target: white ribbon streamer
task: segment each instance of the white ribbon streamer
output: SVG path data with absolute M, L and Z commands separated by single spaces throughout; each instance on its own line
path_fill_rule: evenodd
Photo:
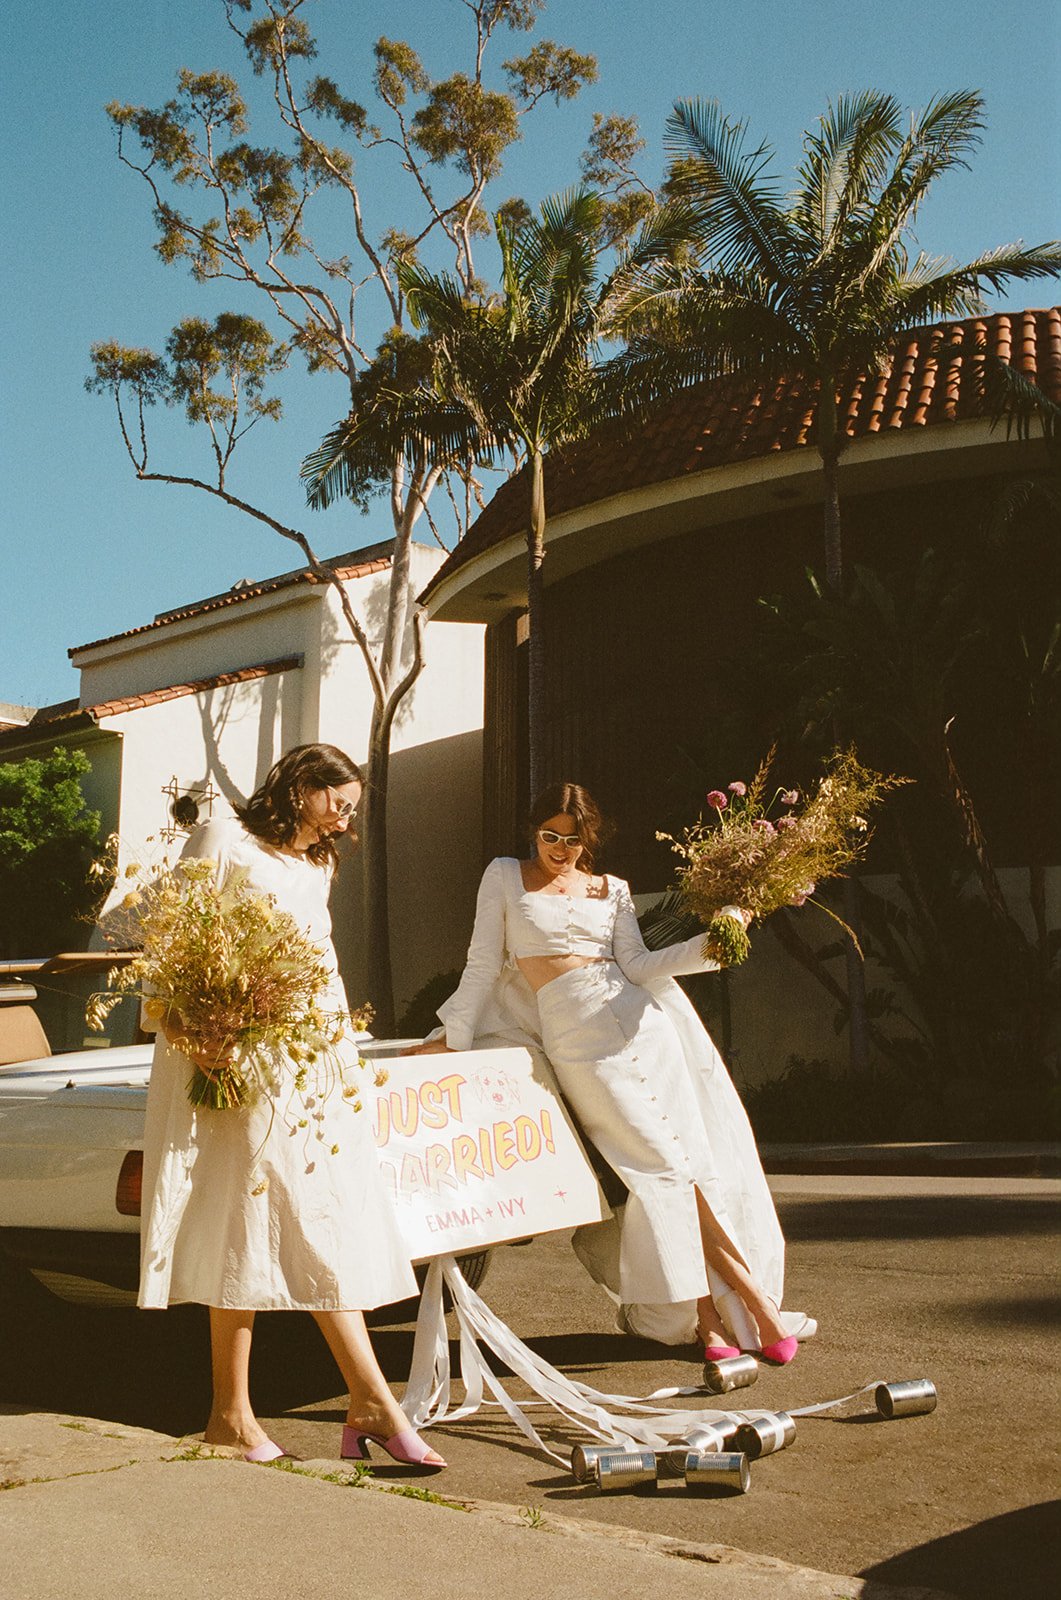
M 569 1459 L 545 1443 L 524 1411 L 546 1403 L 578 1431 L 615 1446 L 663 1449 L 680 1440 L 692 1429 L 715 1423 L 740 1423 L 775 1414 L 764 1408 L 738 1410 L 680 1410 L 652 1403 L 678 1396 L 710 1394 L 704 1387 L 660 1389 L 646 1399 L 602 1392 L 568 1378 L 523 1343 L 468 1285 L 452 1255 L 433 1259 L 423 1291 L 415 1335 L 412 1362 L 403 1407 L 415 1429 L 459 1421 L 486 1406 L 499 1406 L 535 1449 L 567 1467 Z M 464 1389 L 464 1401 L 453 1405 L 451 1364 L 443 1301 L 444 1285 L 449 1289 L 459 1329 L 459 1379 Z M 521 1403 L 511 1398 L 482 1348 L 487 1348 L 539 1398 Z M 793 1417 L 811 1415 L 842 1405 L 875 1387 L 871 1382 L 848 1396 L 789 1412 Z M 614 1416 L 614 1409 L 634 1415 Z

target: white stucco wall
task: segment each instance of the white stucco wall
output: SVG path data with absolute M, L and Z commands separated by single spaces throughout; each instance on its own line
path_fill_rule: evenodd
M 319 654 L 321 590 L 301 585 L 222 606 L 214 611 L 169 623 L 139 634 L 75 651 L 72 659 L 80 674 L 80 702 L 84 707 L 139 694 L 296 653 L 315 658 Z
M 121 864 L 180 852 L 180 837 L 166 847 L 146 842 L 170 825 L 171 785 L 181 793 L 209 786 L 216 792 L 211 814 L 228 815 L 234 802 L 244 801 L 280 754 L 295 744 L 320 740 L 337 744 L 360 762 L 367 754 L 374 698 L 365 665 L 332 589 L 301 586 L 261 595 L 74 654 L 82 673 L 80 703 L 93 706 L 291 656 L 303 657 L 302 667 L 100 715 L 100 727 L 121 738 L 120 824 Z M 424 672 L 399 713 L 393 729 L 389 813 L 392 953 L 398 1011 L 433 974 L 461 964 L 468 939 L 479 872 L 484 630 L 481 626 L 437 623 L 426 630 Z M 352 1000 L 365 995 L 360 873 L 356 858 L 346 857 L 333 899 L 336 943 Z M 348 579 L 347 590 L 373 645 L 378 646 L 385 620 L 389 571 Z M 445 553 L 422 547 L 413 549 L 412 600 L 444 558 Z
M 480 870 L 484 641 L 484 626 L 431 622 L 424 633 L 425 669 L 400 707 L 392 729 L 388 814 L 392 965 L 398 1016 L 419 988 L 435 974 L 464 964 Z M 325 670 L 321 681 L 320 738 L 340 745 L 359 761 L 366 757 L 372 707 L 371 692 L 361 653 L 350 636 L 335 594 L 327 595 L 323 625 Z M 346 863 L 333 897 L 336 944 L 351 993 L 364 994 L 365 954 L 361 940 L 360 875 L 356 862 Z M 387 573 L 347 586 L 372 643 L 378 647 L 384 622 Z M 413 548 L 411 593 L 414 598 L 444 558 L 444 552 L 420 546 Z M 411 623 L 403 658 L 412 661 Z
M 286 745 L 301 742 L 300 711 L 301 672 L 297 669 L 207 690 L 101 718 L 100 726 L 121 735 L 123 746 L 120 835 L 122 860 L 142 859 L 148 838 L 171 826 L 169 786 L 175 783 L 179 793 L 209 787 L 216 792 L 211 814 L 230 815 L 233 802 L 243 802 Z

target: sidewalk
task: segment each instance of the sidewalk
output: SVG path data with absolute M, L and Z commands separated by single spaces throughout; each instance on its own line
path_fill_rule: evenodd
M 940 1592 L 818 1572 L 730 1548 L 487 1503 L 445 1499 L 445 1474 L 393 1488 L 364 1483 L 329 1460 L 259 1468 L 162 1434 L 112 1423 L 2 1408 L 0 1416 L 0 1544 L 5 1554 L 5 1600 L 44 1600 L 76 1593 L 80 1600 L 104 1600 L 125 1592 L 154 1600 L 184 1600 L 188 1594 L 221 1600 L 252 1592 L 282 1595 L 288 1600 L 350 1591 L 367 1600 L 385 1596 L 409 1600 L 496 1600 L 538 1600 L 552 1595 L 594 1600 L 637 1600 L 664 1591 L 670 1600 L 939 1600 Z M 711 1500 L 703 1501 L 705 1530 L 714 1522 Z

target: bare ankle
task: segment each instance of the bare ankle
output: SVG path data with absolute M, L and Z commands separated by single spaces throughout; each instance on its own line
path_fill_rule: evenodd
M 204 1442 L 221 1446 L 239 1446 L 245 1448 L 253 1448 L 264 1441 L 267 1436 L 252 1412 L 235 1408 L 227 1410 L 215 1407 L 211 1412 L 204 1433 Z

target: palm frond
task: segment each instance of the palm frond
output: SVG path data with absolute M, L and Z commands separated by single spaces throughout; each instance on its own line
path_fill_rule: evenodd
M 859 94 L 840 97 L 821 118 L 816 133 L 805 138 L 805 158 L 800 168 L 798 197 L 794 208 L 809 236 L 815 240 L 819 256 L 828 252 L 834 237 L 842 233 L 852 214 L 869 198 L 885 179 L 890 159 L 900 141 L 900 108 L 896 98 L 865 90 Z
M 744 149 L 746 125 L 727 120 L 716 101 L 678 101 L 667 120 L 664 144 L 674 158 L 668 183 L 671 194 L 697 208 L 698 222 L 695 240 L 723 270 L 739 266 L 760 268 L 776 278 L 783 274 L 789 251 L 780 193 L 773 182 L 762 181 L 773 153 L 765 144 L 755 149 Z
M 385 485 L 397 464 L 404 459 L 418 467 L 426 463 L 443 466 L 467 460 L 470 455 L 485 463 L 497 452 L 498 442 L 479 427 L 463 406 L 439 399 L 428 390 L 419 389 L 411 393 L 380 390 L 375 404 L 359 414 L 342 419 L 304 460 L 299 474 L 306 488 L 307 502 L 314 510 L 323 510 L 342 497 L 361 501 L 372 488 Z
M 915 326 L 937 319 L 981 315 L 985 311 L 984 289 L 1001 290 L 1011 280 L 1025 281 L 1061 275 L 1061 243 L 1053 243 L 1026 249 L 1015 243 L 999 246 L 960 266 L 921 256 L 891 289 L 900 325 Z

